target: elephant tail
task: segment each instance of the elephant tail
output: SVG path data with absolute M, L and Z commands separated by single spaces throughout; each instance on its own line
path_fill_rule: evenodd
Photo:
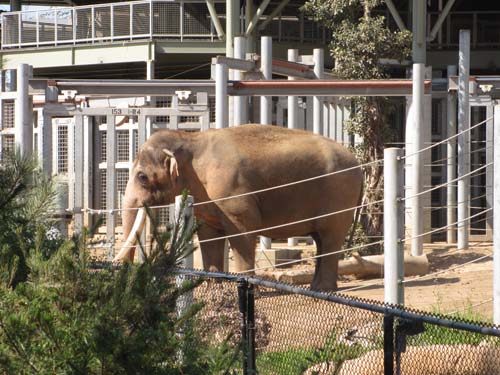
M 364 186 L 363 182 L 361 185 L 360 192 L 358 199 L 357 206 L 355 213 L 353 222 L 347 243 L 347 248 L 351 248 L 353 243 L 354 237 L 356 230 L 357 225 L 359 221 L 362 208 L 360 206 L 362 205 L 363 193 L 363 184 Z

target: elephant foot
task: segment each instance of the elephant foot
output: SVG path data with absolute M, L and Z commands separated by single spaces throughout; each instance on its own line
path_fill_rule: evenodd
M 333 292 L 337 290 L 337 281 L 335 280 L 321 280 L 320 278 L 314 277 L 314 278 L 310 286 L 310 289 L 315 291 L 322 292 Z

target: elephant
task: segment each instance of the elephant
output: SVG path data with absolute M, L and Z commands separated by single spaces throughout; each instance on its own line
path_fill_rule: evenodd
M 255 251 L 257 234 L 277 239 L 309 235 L 315 240 L 318 255 L 340 250 L 353 219 L 353 215 L 362 190 L 362 171 L 355 156 L 343 146 L 328 138 L 302 130 L 255 124 L 238 126 L 200 132 L 186 132 L 166 129 L 157 131 L 142 145 L 134 162 L 124 197 L 123 227 L 124 237 L 136 236 L 132 230 L 138 210 L 130 210 L 145 205 L 158 205 L 169 204 L 186 189 L 196 202 L 204 202 L 269 188 L 347 169 L 343 172 L 287 186 L 200 205 L 194 205 L 198 226 L 199 241 L 253 231 L 257 232 L 229 238 L 237 272 L 252 270 L 255 266 Z M 310 287 L 315 290 L 336 290 L 339 254 L 316 258 L 315 273 Z M 204 270 L 223 271 L 225 239 L 200 243 Z M 134 246 L 123 246 L 114 261 L 134 260 Z M 296 221 L 302 222 L 277 228 L 265 229 Z M 337 214 L 327 215 L 336 211 L 343 211 Z M 307 220 L 321 215 L 325 217 Z

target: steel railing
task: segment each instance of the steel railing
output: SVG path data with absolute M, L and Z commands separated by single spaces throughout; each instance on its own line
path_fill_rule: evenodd
M 205 1 L 197 0 L 144 0 L 140 1 L 122 2 L 84 6 L 55 8 L 51 9 L 1 13 L 2 34 L 1 39 L 2 49 L 65 45 L 66 44 L 95 43 L 142 39 L 203 40 L 212 42 L 218 40 L 217 32 Z M 268 25 L 265 30 L 272 30 L 276 40 L 304 41 L 325 41 L 325 31 L 318 24 L 297 15 L 288 16 L 280 13 Z M 221 25 L 225 29 L 225 1 L 215 1 L 215 6 Z

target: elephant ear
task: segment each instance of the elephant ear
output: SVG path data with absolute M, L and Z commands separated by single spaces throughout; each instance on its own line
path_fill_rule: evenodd
M 170 175 L 172 182 L 175 182 L 179 176 L 178 165 L 177 161 L 174 154 L 169 150 L 167 149 L 163 149 L 163 154 L 164 152 L 166 156 L 164 162 L 165 169 L 167 170 Z

